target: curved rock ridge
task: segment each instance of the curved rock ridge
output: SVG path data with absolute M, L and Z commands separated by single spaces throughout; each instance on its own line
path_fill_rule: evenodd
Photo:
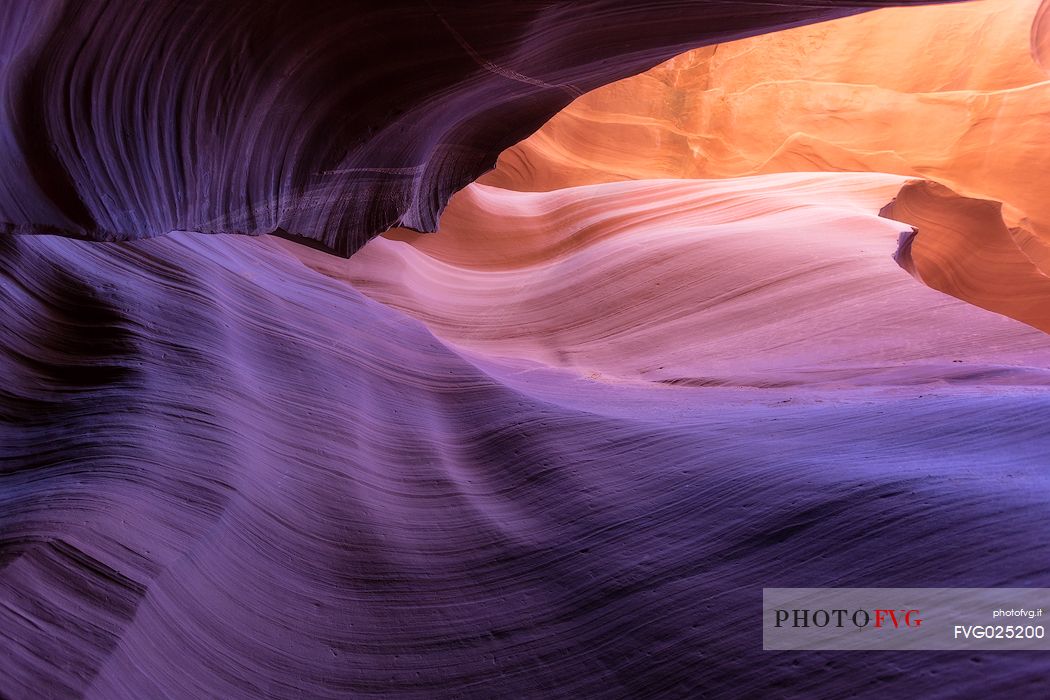
M 1050 2 L 1043 0 L 1040 4 L 1033 22 L 1030 40 L 1032 56 L 1036 63 L 1046 71 L 1050 71 Z
M 484 359 L 452 350 L 408 317 L 304 266 L 273 239 L 175 233 L 143 242 L 100 244 L 39 235 L 0 238 L 0 302 L 3 306 L 0 402 L 0 674 L 5 698 L 124 698 L 557 697 L 729 696 L 809 698 L 935 696 L 947 687 L 1021 696 L 1041 693 L 1050 664 L 1045 654 L 775 653 L 761 652 L 760 586 L 1047 586 L 1047 538 L 1016 539 L 1046 529 L 1050 482 L 1041 466 L 1050 447 L 1045 421 L 1050 395 L 1042 386 L 873 386 L 807 393 L 593 381 L 518 361 Z M 858 232 L 877 222 L 857 215 Z M 989 547 L 1018 540 L 1024 547 Z
M 899 237 L 911 227 L 879 217 L 880 207 L 903 187 L 905 177 L 884 174 L 802 173 L 707 181 L 672 180 L 613 183 L 527 194 L 474 184 L 452 199 L 438 236 L 415 235 L 410 242 L 376 238 L 347 262 L 288 244 L 310 267 L 348 282 L 375 299 L 419 318 L 441 337 L 486 356 L 521 358 L 605 380 L 627 379 L 697 385 L 796 386 L 992 381 L 1045 384 L 1050 376 L 1050 339 L 1043 333 L 914 284 L 891 260 Z M 918 253 L 926 260 L 927 234 L 920 234 Z
M 529 134 L 578 95 L 601 85 L 639 72 L 695 46 L 846 15 L 896 2 L 809 0 L 785 4 L 754 1 L 674 2 L 653 3 L 610 0 L 557 4 L 535 0 L 505 4 L 419 0 L 383 5 L 327 0 L 272 0 L 262 3 L 183 0 L 80 2 L 57 0 L 13 0 L 0 11 L 2 109 L 0 113 L 0 229 L 21 233 L 47 232 L 101 240 L 132 239 L 177 229 L 237 233 L 277 233 L 306 240 L 345 257 L 376 234 L 396 225 L 431 231 L 448 196 L 492 167 L 498 154 Z
M 974 3 L 887 10 L 694 50 L 640 75 L 583 95 L 530 138 L 502 155 L 496 170 L 480 181 L 507 189 L 546 190 L 605 181 L 670 177 L 703 178 L 795 171 L 857 171 L 894 173 L 941 182 L 964 196 L 1003 202 L 1008 226 L 1021 226 L 1050 242 L 1050 198 L 1044 197 L 1043 173 L 1050 172 L 1050 152 L 1042 146 L 1050 115 L 1050 81 L 1038 63 L 1045 16 L 1038 0 L 987 0 Z
M 883 210 L 884 216 L 914 225 L 918 233 L 909 241 L 910 271 L 925 284 L 982 307 L 1017 319 L 1050 333 L 1050 279 L 1045 272 L 1050 255 L 1047 243 L 1021 228 L 1008 228 L 1003 221 L 1002 205 L 998 202 L 962 197 L 941 184 L 925 181 L 906 183 L 895 199 Z

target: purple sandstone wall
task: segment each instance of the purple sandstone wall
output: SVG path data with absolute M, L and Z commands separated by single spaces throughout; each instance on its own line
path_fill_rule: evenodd
M 1050 361 L 1006 369 L 977 362 L 941 381 L 913 373 L 886 350 L 893 373 L 848 386 L 710 387 L 673 382 L 609 381 L 523 359 L 470 352 L 407 315 L 304 263 L 287 242 L 232 234 L 277 232 L 347 256 L 393 223 L 431 230 L 446 199 L 582 91 L 646 68 L 689 47 L 863 10 L 850 2 L 325 3 L 299 2 L 5 2 L 0 5 L 0 90 L 0 537 L 0 698 L 625 698 L 1042 697 L 1050 664 L 1046 654 L 762 652 L 762 586 L 1048 586 Z M 843 290 L 820 302 L 856 303 Z M 972 345 L 991 327 L 974 322 Z

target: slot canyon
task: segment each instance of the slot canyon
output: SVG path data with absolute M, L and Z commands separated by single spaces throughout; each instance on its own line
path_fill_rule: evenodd
M 1050 588 L 1050 201 L 1043 178 L 1050 178 L 1050 0 L 836 1 L 349 2 L 332 0 L 2 0 L 0 13 L 0 529 L 0 698 L 871 698 L 1046 697 L 1050 658 L 1045 651 L 764 651 L 763 588 Z

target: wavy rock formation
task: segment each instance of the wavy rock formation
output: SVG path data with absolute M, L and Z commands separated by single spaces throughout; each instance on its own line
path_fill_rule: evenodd
M 505 5 L 419 0 L 370 7 L 338 0 L 278 0 L 265 3 L 113 0 L 106 2 L 14 0 L 1 10 L 3 108 L 0 112 L 0 229 L 22 233 L 45 232 L 104 240 L 133 239 L 179 229 L 213 232 L 276 233 L 307 240 L 344 256 L 394 224 L 432 231 L 446 198 L 492 167 L 499 153 L 525 137 L 574 98 L 602 84 L 638 73 L 691 47 L 845 15 L 888 4 L 922 4 L 909 2 L 807 0 L 790 4 L 744 1 L 650 3 L 600 0 L 558 6 L 536 0 Z
M 1050 206 L 1043 174 L 1050 171 L 1050 154 L 1042 145 L 1050 116 L 1050 84 L 1043 69 L 1046 10 L 1037 0 L 990 0 L 978 3 L 880 11 L 826 25 L 804 27 L 692 51 L 637 77 L 602 88 L 578 99 L 532 137 L 502 155 L 497 169 L 481 181 L 508 189 L 547 190 L 591 183 L 650 178 L 701 178 L 798 171 L 857 171 L 894 173 L 937 181 L 964 196 L 1001 203 L 1001 217 L 968 223 L 948 212 L 945 222 L 919 216 L 938 247 L 952 252 L 937 256 L 924 244 L 923 279 L 946 293 L 1047 329 L 1045 314 L 1033 307 L 1049 305 L 1040 280 L 1050 269 Z M 1022 296 L 1011 300 L 1004 287 L 1018 265 L 1038 268 Z M 999 251 L 978 260 L 962 251 L 974 245 Z
M 502 155 L 497 169 L 481 182 L 510 189 L 543 190 L 623 179 L 728 177 L 786 171 L 853 171 L 886 172 L 936 180 L 965 195 L 1006 202 L 1016 211 L 1011 225 L 1025 215 L 1044 230 L 1050 225 L 1050 204 L 1031 178 L 1050 169 L 1041 136 L 1050 120 L 1050 83 L 1029 54 L 1029 35 L 1039 3 L 1035 0 L 987 0 L 979 3 L 885 10 L 826 24 L 804 27 L 692 51 L 633 78 L 601 88 L 576 100 L 529 139 Z
M 1042 697 L 1050 667 L 1047 654 L 762 652 L 761 588 L 783 586 L 1049 587 L 1050 335 L 1046 304 L 1050 214 L 1042 197 L 1046 13 L 1028 1 L 886 11 L 700 50 L 592 94 L 581 93 L 692 47 L 859 12 L 881 2 L 403 2 L 11 2 L 1 4 L 0 136 L 0 698 L 613 698 Z M 484 183 L 469 184 L 507 148 L 578 96 L 534 137 L 506 152 Z
M 439 235 L 414 235 L 412 244 L 378 237 L 348 261 L 288 245 L 314 269 L 349 282 L 373 298 L 417 317 L 442 337 L 488 356 L 521 358 L 595 377 L 704 385 L 788 386 L 914 383 L 979 379 L 1044 384 L 1050 353 L 1050 337 L 914 284 L 890 259 L 901 233 L 911 228 L 878 216 L 880 207 L 900 190 L 906 178 L 890 175 L 824 173 L 774 175 L 715 181 L 640 181 L 564 189 L 549 193 L 519 193 L 474 184 L 452 200 Z M 1007 288 L 1002 296 L 1024 303 L 1016 288 Z M 964 213 L 959 218 L 979 229 L 984 223 Z M 933 242 L 922 233 L 920 254 Z M 943 251 L 954 260 L 960 251 Z
M 1044 421 L 1050 395 L 1040 386 L 981 388 L 980 369 L 969 384 L 799 392 L 611 383 L 578 378 L 530 364 L 471 360 L 438 342 L 420 324 L 305 266 L 270 239 L 174 234 L 143 242 L 98 245 L 45 236 L 0 238 L 0 294 L 5 311 L 0 470 L 0 644 L 0 676 L 5 697 L 336 697 L 373 695 L 518 697 L 729 696 L 883 697 L 902 689 L 934 696 L 945 688 L 982 688 L 1020 695 L 1041 691 L 1050 666 L 1045 654 L 770 654 L 760 650 L 760 585 L 1046 585 L 1047 539 L 1018 540 L 1018 533 L 1043 531 L 1050 485 L 1039 465 L 1050 447 Z

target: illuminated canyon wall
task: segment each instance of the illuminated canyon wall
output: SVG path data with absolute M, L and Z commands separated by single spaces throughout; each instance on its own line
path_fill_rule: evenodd
M 1050 199 L 1045 194 L 1050 155 L 1041 145 L 1050 114 L 1050 84 L 1045 68 L 1045 9 L 1035 0 L 966 3 L 919 10 L 895 9 L 691 51 L 639 76 L 602 88 L 578 99 L 530 138 L 502 155 L 497 169 L 481 182 L 510 189 L 545 190 L 589 183 L 648 178 L 721 178 L 763 173 L 807 171 L 856 171 L 893 173 L 932 180 L 963 196 L 952 200 L 944 192 L 928 201 L 914 188 L 892 216 L 924 230 L 912 247 L 919 278 L 940 290 L 1050 332 L 1050 305 L 1037 302 L 1050 296 Z M 987 215 L 974 219 L 973 206 L 987 207 Z M 991 200 L 987 206 L 968 203 L 964 198 Z
M 1050 216 L 1043 197 L 1041 127 L 1048 120 L 1046 11 L 1036 2 L 1001 0 L 867 11 L 883 3 L 800 2 L 358 3 L 6 3 L 0 9 L 5 34 L 0 189 L 0 698 L 685 697 L 1041 697 L 1050 663 L 1043 652 L 762 652 L 763 586 L 1050 586 L 1050 436 L 1044 427 L 1050 406 Z

